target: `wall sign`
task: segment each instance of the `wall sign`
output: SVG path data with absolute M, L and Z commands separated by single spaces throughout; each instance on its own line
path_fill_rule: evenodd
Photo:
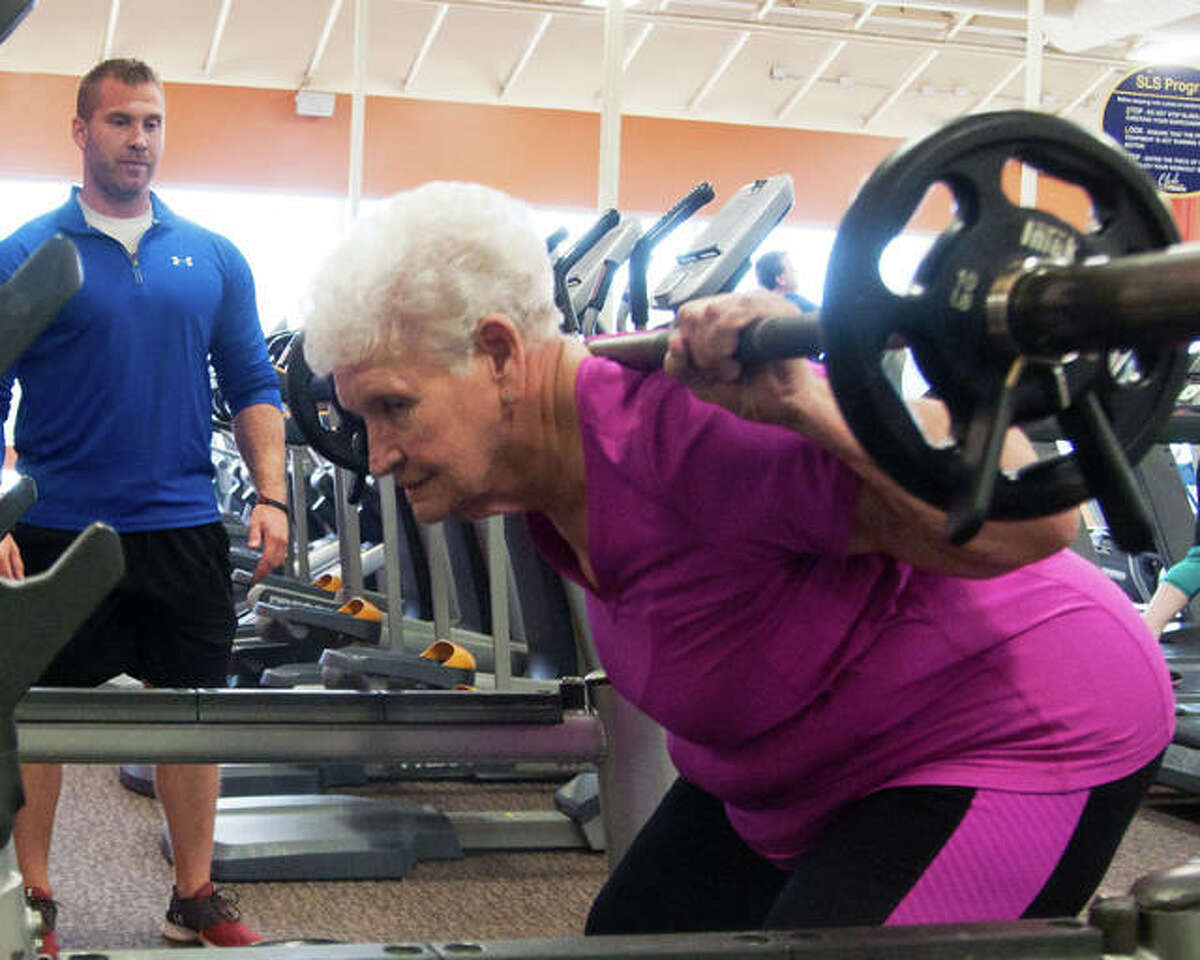
M 1102 129 L 1135 158 L 1156 182 L 1160 191 L 1171 197 L 1184 197 L 1200 193 L 1200 70 L 1191 67 L 1154 65 L 1135 70 L 1120 81 L 1109 96 L 1102 114 Z

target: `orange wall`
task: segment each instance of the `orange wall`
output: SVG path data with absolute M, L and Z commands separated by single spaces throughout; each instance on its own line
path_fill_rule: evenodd
M 342 97 L 332 118 L 297 117 L 291 91 L 177 84 L 168 84 L 166 89 L 167 105 L 166 147 L 158 178 L 164 182 L 277 189 L 292 192 L 345 193 L 348 187 L 349 135 L 349 101 Z
M 791 220 L 837 223 L 867 175 L 900 143 L 892 138 L 637 117 L 627 117 L 622 120 L 621 203 L 633 210 L 660 211 L 666 209 L 697 183 L 707 179 L 717 192 L 716 204 L 753 179 L 780 173 L 792 174 L 796 196 Z
M 386 195 L 431 179 L 462 180 L 487 183 L 537 205 L 594 208 L 596 204 L 599 139 L 599 115 L 580 112 L 385 98 L 368 98 L 366 111 L 364 157 L 364 193 Z M 349 109 L 349 97 L 339 97 L 339 108 Z
M 1186 242 L 1193 242 L 1200 239 L 1200 198 L 1193 196 L 1183 198 L 1172 198 L 1171 206 L 1180 230 L 1182 240 Z
M 491 184 L 535 204 L 593 209 L 596 205 L 600 121 L 596 113 L 373 97 L 366 100 L 363 191 L 367 195 L 385 195 L 430 179 L 474 180 Z M 836 225 L 863 180 L 900 142 L 892 138 L 627 116 L 622 120 L 619 207 L 643 213 L 663 212 L 698 182 L 709 181 L 718 195 L 706 212 L 714 211 L 743 184 L 774 173 L 792 174 L 796 196 L 790 221 Z M 254 188 L 337 194 L 347 193 L 351 100 L 339 94 L 332 118 L 298 118 L 291 91 L 168 83 L 167 149 L 158 176 L 163 183 Z M 0 175 L 78 178 L 79 155 L 68 134 L 77 78 L 0 72 Z M 913 225 L 934 230 L 946 222 L 948 204 L 942 195 L 921 211 Z M 1052 185 L 1045 194 L 1051 204 L 1077 205 L 1075 198 L 1057 196 Z
M 70 138 L 70 120 L 74 113 L 77 78 L 0 72 L 0 127 L 5 131 L 0 138 L 0 175 L 58 178 L 78 177 L 80 163 L 78 150 Z
M 535 204 L 595 208 L 597 196 L 600 115 L 593 113 L 369 97 L 365 116 L 364 194 L 381 196 L 434 178 L 485 181 Z M 714 185 L 718 204 L 742 185 L 766 174 L 792 172 L 797 194 L 792 220 L 836 223 L 858 184 L 899 141 L 885 138 L 634 117 L 622 120 L 620 207 L 643 212 L 663 211 L 703 179 Z M 158 175 L 162 183 L 245 187 L 342 194 L 348 189 L 350 97 L 338 95 L 333 118 L 296 117 L 291 91 L 168 83 L 167 149 Z M 79 156 L 68 135 L 77 78 L 0 72 L 0 122 L 7 134 L 0 144 L 0 175 L 78 178 Z

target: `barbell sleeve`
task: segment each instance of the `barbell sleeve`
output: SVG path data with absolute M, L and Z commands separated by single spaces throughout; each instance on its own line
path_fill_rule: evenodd
M 1036 353 L 1065 353 L 1072 350 L 1186 344 L 1200 335 L 1200 244 L 1190 244 L 1100 261 L 1061 266 L 1053 265 L 1036 266 L 1009 279 L 1008 294 L 1000 299 L 1002 320 L 1021 350 Z
M 820 316 L 815 312 L 799 316 L 770 317 L 756 320 L 741 330 L 734 357 L 743 364 L 755 365 L 782 358 L 817 355 L 821 349 Z M 668 340 L 674 328 L 662 328 L 649 331 L 596 337 L 587 341 L 588 348 L 594 355 L 610 359 L 630 368 L 642 370 L 660 369 L 666 354 Z
M 613 360 L 623 366 L 638 370 L 651 371 L 661 368 L 667 349 L 667 344 L 671 329 L 657 329 L 655 330 L 613 335 L 603 335 L 589 340 L 585 343 L 593 355 Z

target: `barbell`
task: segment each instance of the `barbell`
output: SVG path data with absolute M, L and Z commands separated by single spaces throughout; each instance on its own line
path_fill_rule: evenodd
M 820 314 L 762 319 L 743 332 L 737 356 L 748 365 L 784 357 L 821 353 L 839 407 L 862 446 L 901 487 L 948 513 L 948 535 L 954 544 L 969 541 L 987 518 L 1018 519 L 1053 514 L 1094 497 L 1102 506 L 1115 542 L 1130 552 L 1154 549 L 1150 520 L 1131 467 L 1157 442 L 1186 375 L 1187 342 L 1200 333 L 1200 248 L 1180 247 L 1174 218 L 1147 175 L 1122 151 L 1071 122 L 1036 112 L 1011 111 L 963 117 L 891 154 L 864 183 L 839 225 L 828 268 Z M 344 413 L 331 423 L 299 398 L 312 393 L 312 376 L 294 342 L 288 366 L 289 403 L 315 448 L 356 473 L 366 470 L 366 437 L 360 420 Z M 921 261 L 908 288 L 897 293 L 884 283 L 879 266 L 884 250 L 904 230 L 930 190 L 940 183 L 953 196 L 954 216 Z M 1004 189 L 1005 169 L 1016 160 L 1083 191 L 1091 208 L 1089 223 L 1077 227 L 1051 212 L 1010 201 Z M 908 347 L 923 378 L 950 413 L 950 439 L 933 444 L 924 436 L 884 368 L 884 358 L 899 345 Z M 1072 449 L 1013 471 L 999 469 L 1000 448 L 1008 427 L 1053 421 Z M 647 370 L 661 366 L 670 330 L 661 329 L 586 341 L 592 353 Z
M 969 540 L 987 518 L 1016 519 L 1052 514 L 1094 497 L 1101 503 L 1115 541 L 1126 551 L 1154 549 L 1150 521 L 1132 467 L 1157 440 L 1186 376 L 1187 342 L 1200 334 L 1200 248 L 1182 247 L 1173 217 L 1146 174 L 1122 151 L 1070 122 L 1041 113 L 1010 111 L 964 117 L 894 152 L 869 176 L 839 225 L 826 276 L 821 313 L 795 318 L 768 318 L 742 332 L 738 358 L 751 365 L 775 358 L 822 353 L 837 403 L 860 444 L 901 487 L 948 512 L 948 535 L 955 544 Z M 885 248 L 905 228 L 931 188 L 941 183 L 953 196 L 955 216 L 921 261 L 907 291 L 888 288 L 878 269 Z M 1091 206 L 1090 223 L 1080 228 L 1047 211 L 1015 204 L 1003 189 L 1004 170 L 1016 160 L 1082 190 Z M 898 345 L 907 346 L 932 393 L 944 401 L 951 418 L 950 441 L 930 443 L 882 366 L 884 356 Z M 1072 450 L 1012 472 L 999 469 L 1000 448 L 1006 429 L 1052 418 Z M 592 340 L 591 352 L 642 368 L 660 367 L 670 329 Z

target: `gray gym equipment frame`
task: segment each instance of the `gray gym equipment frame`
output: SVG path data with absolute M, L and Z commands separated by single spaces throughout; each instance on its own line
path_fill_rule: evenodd
M 32 690 L 16 709 L 18 742 L 23 759 L 104 762 L 151 758 L 164 761 L 259 760 L 324 756 L 461 760 L 577 758 L 600 765 L 605 830 L 621 849 L 626 842 L 623 824 L 635 825 L 645 813 L 628 790 L 645 758 L 615 749 L 619 740 L 647 741 L 635 719 L 605 716 L 609 690 L 602 674 L 583 681 L 567 681 L 561 693 L 430 691 L 357 692 L 349 691 L 191 690 L 93 691 Z M 255 948 L 246 958 L 366 957 L 377 956 L 610 959 L 633 958 L 870 958 L 935 960 L 1136 957 L 1140 960 L 1193 960 L 1200 937 L 1200 865 L 1200 861 L 1140 880 L 1130 896 L 1097 901 L 1090 925 L 1074 920 L 898 928 L 544 940 Z M 0 950 L 11 944 L 14 958 L 26 947 L 10 937 L 21 891 L 10 846 L 0 852 L 10 868 L 7 883 L 0 877 Z M 105 955 L 120 958 L 156 957 L 164 951 L 120 951 Z M 0 612 L 12 604 L 10 592 L 0 591 Z

